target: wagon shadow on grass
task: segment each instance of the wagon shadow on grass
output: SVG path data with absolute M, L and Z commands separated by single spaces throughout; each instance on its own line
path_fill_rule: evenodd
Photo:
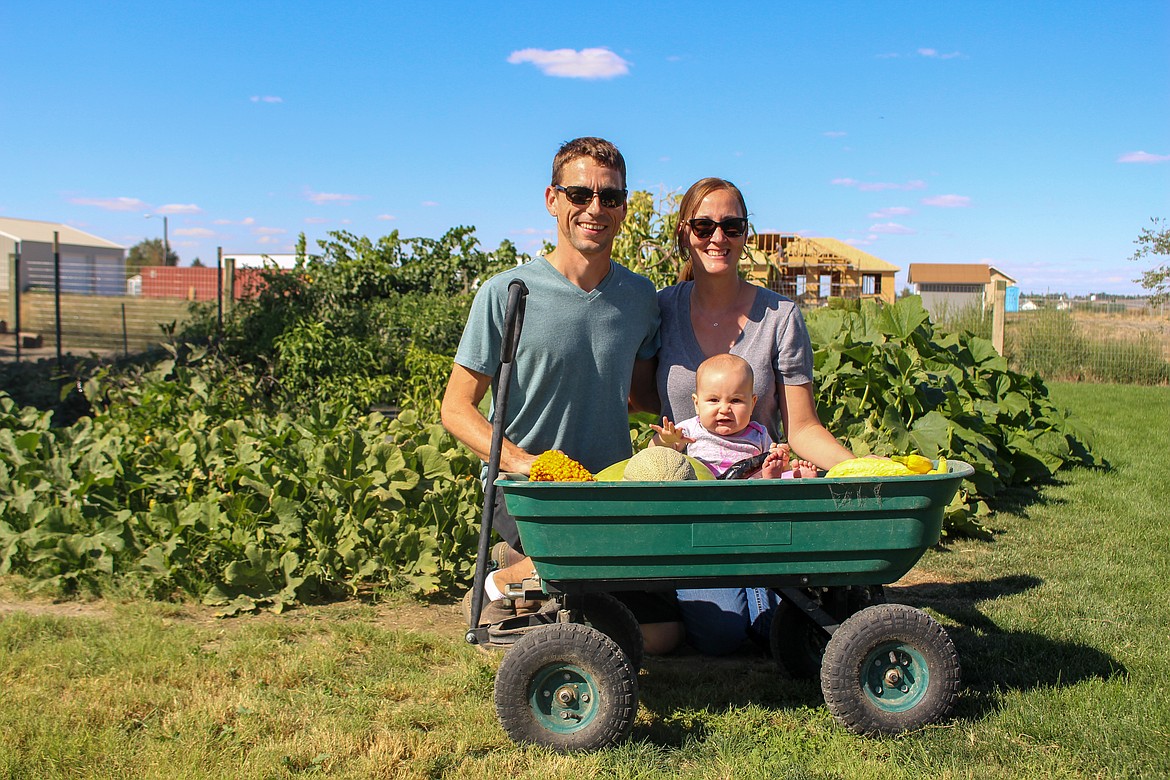
M 1032 575 L 1013 575 L 989 580 L 948 583 L 930 582 L 888 589 L 892 600 L 930 609 L 954 622 L 947 625 L 947 631 L 958 651 L 963 671 L 963 694 L 956 708 L 956 717 L 981 718 L 998 709 L 1003 691 L 1026 691 L 1042 687 L 1069 687 L 1089 679 L 1108 679 L 1129 674 L 1124 665 L 1107 653 L 1089 645 L 1058 640 L 1032 632 L 1004 629 L 979 609 L 979 603 L 1026 592 L 1040 586 L 1044 581 Z
M 1090 679 L 1107 679 L 1128 674 L 1124 666 L 1110 655 L 1092 646 L 1053 639 L 1037 633 L 1003 629 L 978 608 L 981 602 L 1028 592 L 1044 582 L 1033 575 L 1015 575 L 987 580 L 952 583 L 931 582 L 887 588 L 889 601 L 930 609 L 946 618 L 948 633 L 957 648 L 963 671 L 963 689 L 954 714 L 957 718 L 982 719 L 1000 708 L 1003 691 L 1029 691 L 1041 687 L 1068 687 Z M 709 658 L 694 654 L 648 659 L 639 680 L 643 709 L 651 715 L 651 722 L 639 721 L 632 735 L 635 740 L 676 747 L 705 738 L 709 727 L 703 714 L 756 707 L 794 712 L 824 708 L 819 682 L 789 679 L 770 658 L 751 648 L 741 653 L 727 658 Z
M 651 715 L 651 723 L 641 720 L 633 727 L 632 740 L 680 748 L 690 741 L 704 741 L 709 730 L 706 713 L 721 713 L 752 708 L 793 712 L 823 708 L 824 700 L 818 682 L 789 679 L 773 660 L 754 648 L 746 648 L 742 652 L 728 657 L 712 658 L 686 652 L 665 658 L 648 658 L 639 679 L 642 711 Z

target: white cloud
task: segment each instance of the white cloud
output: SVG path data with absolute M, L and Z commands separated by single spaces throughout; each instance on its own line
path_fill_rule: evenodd
M 167 204 L 156 208 L 155 213 L 162 215 L 185 214 L 195 214 L 202 213 L 202 209 L 194 204 Z
M 1136 151 L 1123 154 L 1117 159 L 1118 163 L 1156 164 L 1170 161 L 1170 155 L 1161 155 L 1148 153 L 1144 151 Z
M 323 224 L 331 221 L 327 218 L 321 217 L 306 217 L 303 221 L 307 224 Z
M 866 216 L 872 219 L 887 219 L 896 216 L 904 216 L 912 214 L 913 210 L 907 207 L 902 207 L 887 207 L 871 213 Z
M 288 231 L 282 228 L 266 227 L 255 227 L 252 232 L 256 235 L 265 236 L 274 236 L 286 233 Z
M 604 48 L 589 48 L 578 51 L 571 49 L 548 50 L 529 48 L 512 52 L 506 60 L 512 64 L 531 63 L 547 75 L 558 77 L 592 79 L 607 79 L 628 74 L 630 64 L 618 55 Z
M 926 189 L 926 182 L 922 180 L 913 180 L 903 183 L 875 182 L 864 182 L 850 178 L 838 178 L 831 180 L 831 184 L 849 187 L 855 187 L 861 191 L 910 190 Z
M 216 235 L 215 231 L 205 228 L 182 228 L 172 231 L 174 235 L 183 236 L 206 238 L 212 237 Z
M 250 97 L 250 101 L 254 103 L 267 103 L 271 104 L 284 102 L 282 98 L 278 96 L 259 96 L 255 95 Z
M 93 206 L 111 211 L 129 211 L 144 210 L 148 208 L 147 204 L 137 198 L 117 197 L 115 198 L 72 198 L 69 202 L 79 205 Z
M 957 58 L 962 56 L 960 52 L 953 52 L 944 54 L 933 48 L 920 48 L 916 51 L 918 55 L 926 58 L 949 59 Z
M 438 202 L 429 200 L 427 201 L 423 201 L 420 205 L 427 207 L 437 207 L 440 205 Z
M 971 205 L 971 197 L 951 194 L 945 194 L 922 199 L 921 202 L 925 205 L 943 208 L 965 208 Z
M 226 219 L 219 219 L 213 220 L 213 224 L 220 225 L 232 225 L 236 224 L 245 225 L 250 225 L 254 223 L 255 219 L 251 217 L 248 217 L 238 222 Z
M 868 229 L 870 233 L 893 235 L 915 235 L 917 231 L 897 223 L 891 222 L 886 222 L 873 225 Z
M 316 192 L 306 187 L 305 192 L 306 199 L 318 205 L 322 205 L 328 203 L 348 203 L 365 199 L 365 196 L 349 194 L 329 193 Z
M 397 219 L 396 215 L 388 214 L 381 214 L 377 215 L 376 219 L 383 221 L 393 221 Z

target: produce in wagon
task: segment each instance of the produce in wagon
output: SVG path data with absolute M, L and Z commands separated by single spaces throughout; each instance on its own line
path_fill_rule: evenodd
M 580 482 L 592 482 L 596 479 L 583 465 L 569 457 L 559 450 L 548 450 L 535 458 L 531 466 L 529 481 Z
M 915 474 L 910 468 L 893 460 L 878 458 L 854 458 L 837 463 L 824 475 L 829 478 L 842 477 L 902 476 Z
M 627 463 L 623 473 L 623 479 L 627 481 L 675 481 L 696 479 L 696 469 L 684 454 L 667 447 L 650 447 L 635 454 Z

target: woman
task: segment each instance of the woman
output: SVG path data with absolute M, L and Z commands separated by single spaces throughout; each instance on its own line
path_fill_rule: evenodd
M 748 212 L 741 192 L 732 182 L 708 177 L 693 184 L 681 200 L 676 240 L 678 252 L 685 260 L 678 283 L 659 292 L 662 344 L 658 354 L 657 381 L 663 415 L 674 422 L 694 416 L 695 371 L 701 362 L 714 354 L 729 353 L 743 357 L 752 367 L 758 401 L 751 417 L 766 427 L 776 441 L 787 440 L 795 454 L 825 470 L 853 456 L 821 424 L 814 404 L 812 345 L 798 308 L 792 300 L 743 280 L 736 270 L 745 252 L 748 233 Z M 689 642 L 702 653 L 717 655 L 736 651 L 748 637 L 767 645 L 770 617 L 779 599 L 769 589 L 759 588 L 679 590 L 678 597 Z

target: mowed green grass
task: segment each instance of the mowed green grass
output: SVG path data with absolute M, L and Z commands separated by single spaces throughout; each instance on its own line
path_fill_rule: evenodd
M 834 723 L 815 684 L 788 680 L 765 658 L 750 655 L 716 660 L 687 656 L 650 660 L 640 678 L 642 704 L 631 743 L 593 755 L 563 756 L 511 744 L 498 725 L 491 700 L 497 659 L 464 644 L 455 605 L 354 601 L 250 618 L 218 620 L 199 606 L 111 600 L 90 604 L 53 605 L 18 597 L 22 584 L 8 579 L 0 630 L 0 778 L 158 778 L 586 778 L 1152 778 L 1170 775 L 1170 583 L 1170 518 L 1167 514 L 1165 457 L 1170 450 L 1170 387 L 1052 385 L 1052 395 L 1091 429 L 1108 470 L 1074 470 L 1032 496 L 1007 496 L 990 524 L 997 530 L 994 542 L 956 540 L 926 555 L 911 579 L 891 591 L 892 599 L 923 607 L 946 625 L 962 658 L 965 685 L 954 720 L 897 738 L 858 738 Z

